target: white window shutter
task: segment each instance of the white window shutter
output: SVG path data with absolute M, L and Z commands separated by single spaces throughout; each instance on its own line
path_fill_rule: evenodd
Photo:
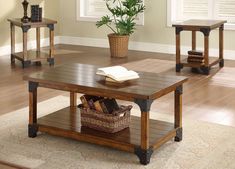
M 111 14 L 108 10 L 106 6 L 106 4 L 104 0 L 85 0 L 87 10 L 86 11 L 86 16 L 90 16 L 97 17 L 97 18 L 101 17 L 105 15 L 109 15 Z M 139 14 L 136 19 L 136 23 L 139 25 L 144 25 L 144 17 L 143 13 L 141 14 Z M 118 2 L 114 3 L 116 4 L 112 4 L 114 5 L 118 5 Z
M 105 2 L 104 0 L 85 0 L 85 7 L 86 11 L 85 9 L 86 13 L 85 14 L 86 16 L 90 16 L 99 17 L 104 15 L 108 13 L 106 12 L 108 12 L 106 7 Z
M 77 0 L 77 4 L 79 9 L 77 13 L 77 16 L 78 20 L 83 21 L 98 21 L 102 16 L 107 15 L 111 15 L 110 10 L 109 12 L 106 6 L 106 2 L 103 0 Z M 136 23 L 139 25 L 144 25 L 144 15 L 142 12 L 141 14 L 137 16 Z M 116 3 L 118 3 L 117 1 Z M 144 0 L 143 1 L 144 3 Z
M 216 2 L 217 7 L 215 8 L 219 11 L 216 11 L 216 15 L 217 19 L 221 19 L 229 21 L 227 22 L 229 23 L 233 23 L 234 25 L 235 21 L 235 0 L 217 0 L 217 4 Z
M 235 30 L 235 0 L 168 0 L 168 25 L 170 26 L 175 22 L 179 22 L 184 21 L 190 19 L 209 19 L 226 20 L 228 24 L 225 24 L 225 28 Z
M 209 1 L 207 0 L 183 0 L 182 9 L 182 17 L 184 20 L 187 19 L 195 19 L 193 18 L 202 19 L 207 19 L 209 16 Z

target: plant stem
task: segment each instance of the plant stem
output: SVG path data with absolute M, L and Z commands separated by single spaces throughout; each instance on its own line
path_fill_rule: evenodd
M 117 25 L 117 20 L 115 15 L 113 15 L 115 24 L 116 25 Z M 119 32 L 118 27 L 116 26 L 117 31 L 118 34 Z
M 110 25 L 106 24 L 116 35 L 117 33 Z

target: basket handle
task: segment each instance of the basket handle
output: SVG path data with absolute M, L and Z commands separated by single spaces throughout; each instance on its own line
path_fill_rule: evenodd
M 132 108 L 133 106 L 130 105 L 126 106 L 121 105 L 119 110 L 118 111 L 114 111 L 113 114 L 119 116 L 122 114 L 124 114 L 125 117 L 128 111 L 129 112 Z

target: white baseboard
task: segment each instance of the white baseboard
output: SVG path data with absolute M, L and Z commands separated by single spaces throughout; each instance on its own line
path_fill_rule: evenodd
M 55 39 L 55 44 L 63 44 L 78 45 L 96 47 L 108 48 L 109 47 L 108 40 L 106 39 L 100 39 L 92 38 L 80 37 L 60 36 L 56 36 Z M 132 50 L 143 51 L 150 52 L 154 52 L 171 54 L 175 54 L 175 47 L 174 45 L 162 44 L 155 43 L 137 42 L 130 41 L 129 45 L 129 49 Z M 235 60 L 235 50 L 226 50 L 225 49 L 224 54 L 225 59 Z M 11 50 L 10 51 L 10 46 L 11 45 L 7 46 L 0 47 L 0 56 L 5 55 L 9 55 Z M 181 54 L 186 55 L 188 50 L 192 47 L 186 46 L 182 46 L 181 49 Z M 42 47 L 49 46 L 49 39 L 47 38 L 41 40 L 41 45 Z M 30 41 L 28 44 L 28 49 L 35 49 L 36 47 L 36 41 Z M 210 49 L 210 55 L 213 56 L 218 56 L 219 50 L 217 49 Z M 21 51 L 22 49 L 22 44 L 17 44 L 16 47 L 16 51 Z M 199 48 L 199 50 L 203 50 L 201 49 Z
M 60 36 L 59 38 L 60 44 L 64 44 L 77 45 L 86 46 L 97 47 L 108 48 L 109 46 L 108 41 L 105 39 L 98 39 L 92 38 L 76 37 L 64 36 Z
M 5 46 L 0 47 L 0 56 L 9 55 L 10 55 L 11 51 L 11 46 L 9 45 Z M 35 49 L 36 47 L 36 40 L 32 40 L 34 41 L 29 41 L 27 45 L 27 48 L 30 49 Z M 41 43 L 40 41 L 41 47 L 43 47 L 49 46 L 49 38 L 44 38 L 46 39 L 41 39 Z M 19 43 L 15 45 L 15 51 L 18 52 L 22 51 L 23 45 L 22 43 Z M 55 44 L 59 44 L 60 40 L 59 37 L 55 37 Z
M 129 49 L 132 50 L 143 51 L 150 52 L 154 52 L 171 54 L 175 54 L 175 47 L 174 45 L 160 44 L 156 43 L 136 42 L 131 41 L 129 44 Z M 59 38 L 60 43 L 63 44 L 79 45 L 86 46 L 109 48 L 108 40 L 106 39 L 100 39 L 90 38 L 78 37 L 60 36 Z M 224 55 L 225 59 L 235 60 L 235 50 L 224 50 Z M 183 55 L 187 55 L 187 51 L 191 49 L 191 47 L 189 46 L 182 46 L 181 48 L 181 52 Z M 219 50 L 217 49 L 210 49 L 210 56 L 218 56 L 219 52 Z M 204 50 L 201 48 L 199 48 L 199 50 Z

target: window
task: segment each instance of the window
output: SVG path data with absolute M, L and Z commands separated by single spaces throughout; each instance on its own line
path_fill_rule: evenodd
M 82 21 L 92 21 L 96 22 L 97 21 L 104 15 L 110 14 L 106 7 L 105 1 L 103 0 L 77 0 L 77 20 Z M 136 22 L 139 25 L 144 25 L 144 14 L 142 13 L 137 17 Z
M 227 20 L 228 23 L 227 23 L 225 28 L 230 29 L 235 29 L 235 0 L 168 0 L 168 26 L 171 26 L 172 22 L 185 21 L 183 20 L 192 19 L 212 19 L 223 20 Z
M 79 6 L 78 13 L 78 20 L 87 21 L 97 21 L 100 17 L 104 15 L 108 12 L 105 5 L 105 1 L 103 0 L 77 0 L 78 2 L 78 8 Z

